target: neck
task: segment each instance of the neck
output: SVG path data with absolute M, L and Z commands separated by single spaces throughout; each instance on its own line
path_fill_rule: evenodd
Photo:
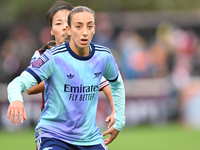
M 90 52 L 90 50 L 89 46 L 82 48 L 75 44 L 75 43 L 71 41 L 70 40 L 69 45 L 73 52 L 79 56 L 85 57 L 89 56 Z

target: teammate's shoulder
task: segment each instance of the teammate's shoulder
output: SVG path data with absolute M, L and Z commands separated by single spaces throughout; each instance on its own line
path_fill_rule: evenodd
M 109 53 L 110 55 L 111 52 L 109 48 L 105 46 L 99 44 L 91 43 L 91 45 L 93 45 L 95 49 L 95 51 L 104 52 Z
M 33 55 L 40 55 L 40 53 L 39 49 L 35 51 Z
M 31 59 L 30 63 L 34 62 L 36 59 L 40 57 L 40 55 L 39 50 L 36 50 L 32 56 Z
M 63 44 L 56 46 L 50 49 L 49 50 L 52 55 L 60 54 L 65 52 L 69 50 L 67 48 L 64 42 Z

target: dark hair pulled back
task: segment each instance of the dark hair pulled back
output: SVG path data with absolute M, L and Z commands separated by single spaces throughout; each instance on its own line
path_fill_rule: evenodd
M 46 14 L 46 19 L 50 27 L 52 27 L 52 23 L 53 17 L 59 10 L 63 10 L 63 9 L 71 11 L 74 8 L 72 4 L 68 3 L 69 2 L 58 0 L 60 1 L 56 1 L 52 7 L 50 8 Z M 48 43 L 42 47 L 39 51 L 41 52 L 39 53 L 44 53 L 47 49 L 51 49 L 52 47 L 56 46 L 55 37 L 54 35 L 53 35 Z

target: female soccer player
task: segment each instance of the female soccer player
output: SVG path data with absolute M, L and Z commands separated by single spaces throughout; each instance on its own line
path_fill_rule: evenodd
M 57 46 L 61 44 L 66 41 L 67 41 L 68 37 L 67 33 L 66 33 L 65 29 L 67 25 L 67 18 L 70 11 L 71 10 L 73 9 L 73 5 L 70 4 L 70 3 L 63 1 L 56 1 L 53 6 L 49 9 L 46 15 L 46 19 L 50 27 L 52 37 L 51 38 L 49 42 L 39 50 L 35 51 L 34 55 L 32 56 L 31 63 L 33 62 L 43 54 L 47 49 L 51 49 L 52 47 Z M 27 90 L 28 95 L 40 93 L 42 92 L 42 101 L 41 110 L 43 110 L 45 101 L 44 100 L 44 92 L 45 86 L 44 81 L 39 84 L 34 86 Z
M 89 8 L 82 6 L 78 6 L 71 10 L 68 16 L 68 25 L 66 29 L 67 32 L 70 37 L 70 41 L 62 44 L 46 51 L 35 61 L 19 76 L 9 83 L 7 90 L 8 90 L 8 97 L 10 104 L 7 113 L 8 120 L 11 116 L 11 122 L 18 124 L 18 113 L 20 116 L 20 121 L 27 119 L 22 97 L 21 93 L 45 79 L 45 95 L 46 105 L 43 111 L 36 127 L 36 141 L 38 146 L 38 150 L 48 149 L 61 150 L 71 149 L 88 150 L 99 150 L 108 149 L 106 145 L 113 141 L 125 124 L 125 118 L 124 114 L 125 104 L 125 96 L 124 85 L 119 71 L 113 56 L 108 48 L 97 44 L 91 43 L 92 38 L 95 32 L 95 13 Z M 95 121 L 98 99 L 98 91 L 100 82 L 102 75 L 109 81 L 113 96 L 115 111 L 115 124 L 102 134 L 97 126 Z M 102 136 L 110 133 L 110 137 L 104 141 Z
M 70 3 L 63 1 L 57 1 L 49 10 L 47 13 L 46 18 L 47 21 L 50 27 L 51 31 L 52 38 L 51 39 L 48 43 L 47 45 L 43 46 L 40 50 L 36 51 L 31 60 L 31 63 L 41 56 L 40 55 L 44 53 L 46 50 L 59 45 L 63 43 L 64 42 L 69 40 L 69 38 L 66 32 L 67 20 L 68 15 L 71 9 L 72 11 L 73 7 Z M 113 101 L 112 97 L 111 90 L 109 87 L 109 82 L 103 77 L 102 77 L 100 86 L 99 91 L 103 91 L 108 99 L 109 99 L 112 113 L 106 119 L 106 123 L 111 122 L 108 124 L 108 128 L 109 128 L 114 124 L 115 120 L 114 115 L 115 113 Z M 41 111 L 42 109 L 43 111 L 45 102 L 44 97 L 45 81 L 41 82 L 41 83 L 30 88 L 27 92 L 29 95 L 34 94 L 41 93 L 42 91 L 42 100 Z

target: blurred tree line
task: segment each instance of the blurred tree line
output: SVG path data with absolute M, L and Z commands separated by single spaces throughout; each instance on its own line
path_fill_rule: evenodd
M 96 12 L 101 11 L 113 11 L 111 12 L 120 11 L 138 11 L 165 10 L 179 10 L 196 9 L 200 8 L 200 4 L 198 0 L 67 0 L 75 6 L 80 5 L 85 5 L 95 10 Z M 0 27 L 15 23 L 17 19 L 18 20 L 22 20 L 31 18 L 32 20 L 36 19 L 44 18 L 47 11 L 52 5 L 55 1 L 56 0 L 31 0 L 33 1 L 27 0 L 1 0 L 0 3 L 0 11 L 1 9 L 0 18 Z

